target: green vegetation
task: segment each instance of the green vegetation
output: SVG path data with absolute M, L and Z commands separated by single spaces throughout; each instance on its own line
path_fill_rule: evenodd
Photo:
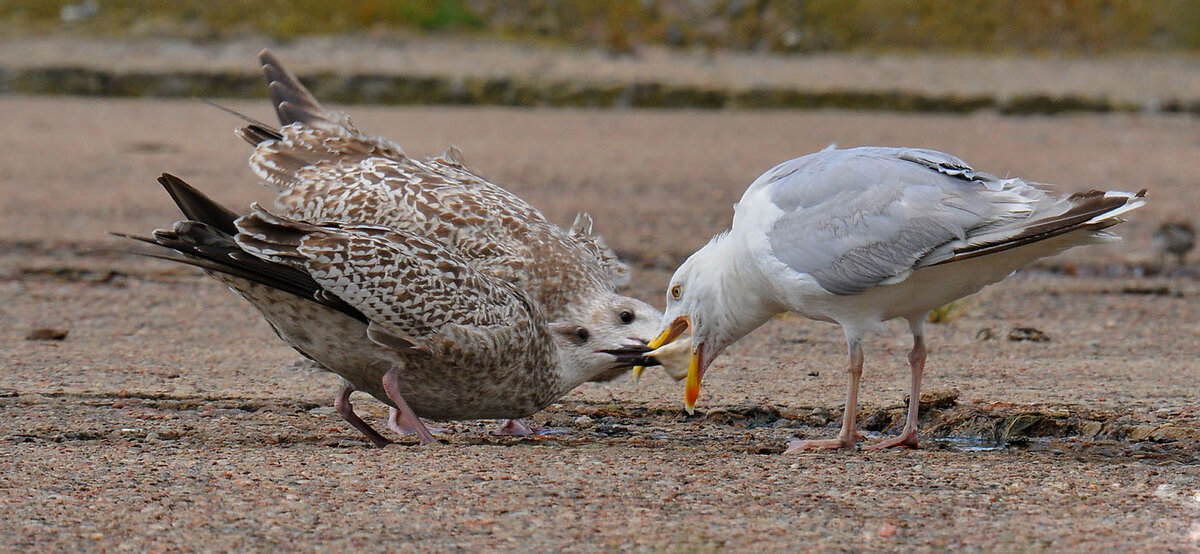
M 84 6 L 87 0 L 0 0 L 0 32 L 13 33 L 21 29 L 40 31 L 68 30 L 98 35 L 175 36 L 196 39 L 217 39 L 243 34 L 259 34 L 280 38 L 347 33 L 384 32 L 404 30 L 427 31 L 475 30 L 484 28 L 485 22 L 466 0 L 365 0 L 343 1 L 305 0 L 233 0 L 219 1 L 195 0 L 97 0 L 95 14 L 77 21 L 63 21 L 63 6 Z
M 965 299 L 960 299 L 938 307 L 930 312 L 926 320 L 930 323 L 937 324 L 948 323 L 957 318 L 961 313 L 960 309 L 965 301 Z
M 217 39 L 244 34 L 261 34 L 283 39 L 312 35 L 356 33 L 387 34 L 423 32 L 456 33 L 603 48 L 615 53 L 634 53 L 639 45 L 793 52 L 928 50 L 981 53 L 1073 52 L 1083 54 L 1106 54 L 1130 51 L 1183 51 L 1200 49 L 1200 1 L 1179 0 L 714 0 L 705 3 L 682 0 L 530 0 L 518 3 L 508 0 L 231 0 L 225 1 L 97 0 L 95 13 L 68 23 L 61 18 L 63 6 L 86 4 L 86 0 L 0 0 L 0 34 L 63 31 L 108 36 L 169 36 L 196 39 Z

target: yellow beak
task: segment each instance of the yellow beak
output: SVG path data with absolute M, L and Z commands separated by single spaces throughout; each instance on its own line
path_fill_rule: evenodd
M 652 350 L 657 349 L 670 340 L 676 337 L 671 335 L 673 326 L 665 330 L 657 337 L 648 343 L 647 347 Z M 640 380 L 641 376 L 645 369 L 645 366 L 634 366 L 632 369 L 632 373 L 635 380 Z
M 702 378 L 702 372 L 700 367 L 703 345 L 692 344 L 685 390 L 685 408 L 689 414 L 694 414 L 695 405 L 699 397 Z M 657 349 L 675 340 L 686 331 L 691 329 L 691 321 L 688 315 L 680 315 L 662 333 L 647 345 L 650 349 Z M 634 377 L 639 377 L 643 368 L 634 367 Z
M 692 351 L 689 362 L 689 368 L 686 382 L 685 393 L 685 408 L 689 415 L 694 414 L 694 409 L 700 393 L 702 376 L 700 369 L 700 364 L 702 345 L 694 345 Z

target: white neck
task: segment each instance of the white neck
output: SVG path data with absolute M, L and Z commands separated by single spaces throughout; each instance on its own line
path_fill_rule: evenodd
M 705 313 L 718 336 L 712 337 L 725 346 L 748 334 L 774 316 L 786 310 L 775 299 L 770 285 L 762 273 L 753 256 L 739 241 L 737 235 L 726 235 L 714 240 L 705 247 L 705 267 L 702 271 L 704 281 L 703 294 L 708 297 L 704 302 L 712 308 Z

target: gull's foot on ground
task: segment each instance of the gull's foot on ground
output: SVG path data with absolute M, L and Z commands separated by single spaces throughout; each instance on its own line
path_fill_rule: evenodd
M 519 419 L 508 419 L 503 421 L 499 427 L 491 433 L 494 435 L 501 436 L 514 436 L 523 437 L 535 434 L 535 431 L 528 426 Z
M 416 429 L 405 424 L 400 421 L 400 413 L 394 408 L 389 407 L 389 416 L 387 422 L 388 428 L 400 435 L 408 435 L 419 434 Z M 444 434 L 448 432 L 447 428 L 433 427 L 426 426 L 427 430 L 431 433 L 438 434 Z
M 878 450 L 895 447 L 903 447 L 913 449 L 918 448 L 918 439 L 916 431 L 910 433 L 907 432 L 895 437 L 878 442 L 864 447 L 865 450 Z
M 788 454 L 810 450 L 824 450 L 847 449 L 853 449 L 855 445 L 854 440 L 838 438 L 836 439 L 810 440 L 794 440 L 789 443 L 787 450 L 783 453 Z

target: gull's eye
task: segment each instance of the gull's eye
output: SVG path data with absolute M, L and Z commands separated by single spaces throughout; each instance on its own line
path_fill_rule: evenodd
M 589 338 L 590 334 L 587 328 L 583 327 L 579 327 L 575 330 L 575 334 L 579 341 L 586 342 Z
M 621 312 L 619 316 L 621 323 L 626 324 L 630 324 L 634 321 L 635 317 L 634 313 L 630 311 L 626 310 Z
M 683 290 L 681 285 L 675 284 L 670 290 L 671 297 L 676 300 L 681 299 Z

